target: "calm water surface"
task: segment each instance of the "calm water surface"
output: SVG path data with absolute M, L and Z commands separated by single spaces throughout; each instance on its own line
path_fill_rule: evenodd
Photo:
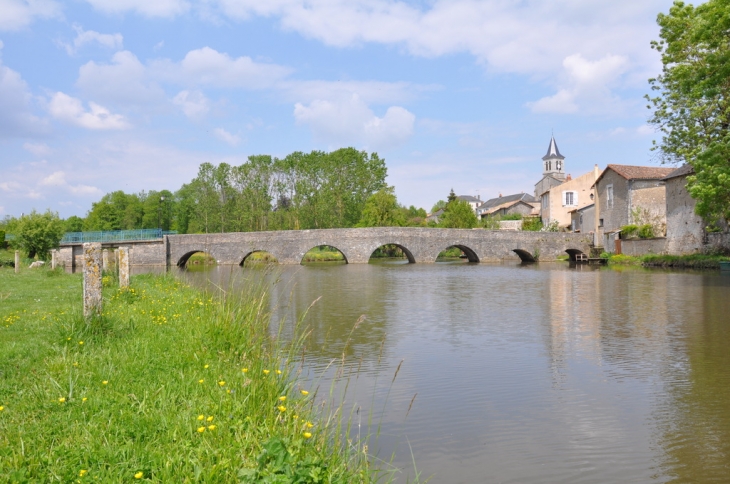
M 313 330 L 307 349 L 304 378 L 312 380 L 322 374 L 320 395 L 327 393 L 334 370 L 330 363 L 346 352 L 345 374 L 352 374 L 345 405 L 361 409 L 353 418 L 355 433 L 361 420 L 363 435 L 368 413 L 382 426 L 378 440 L 369 447 L 387 462 L 395 450 L 393 465 L 401 469 L 400 482 L 414 475 L 413 458 L 420 473 L 435 483 L 475 483 L 730 482 L 730 277 L 716 274 L 576 267 L 560 264 L 521 265 L 457 264 L 386 264 L 279 267 L 275 276 L 259 269 L 217 268 L 207 272 L 185 274 L 195 284 L 246 284 L 262 279 L 272 284 L 274 321 L 285 320 L 284 334 L 289 334 L 292 320 L 319 298 L 304 320 Z M 363 314 L 366 319 L 353 331 L 354 324 Z

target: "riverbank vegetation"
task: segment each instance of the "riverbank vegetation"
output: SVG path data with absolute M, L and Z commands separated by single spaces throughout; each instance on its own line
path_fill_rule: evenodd
M 702 254 L 682 255 L 669 255 L 649 254 L 641 256 L 632 256 L 620 254 L 602 254 L 602 256 L 608 260 L 608 264 L 613 265 L 639 265 L 649 267 L 683 268 L 698 269 L 719 269 L 721 261 L 730 261 L 730 257 L 719 255 L 706 255 Z
M 295 368 L 301 349 L 297 343 L 286 345 L 270 335 L 265 289 L 251 286 L 243 297 L 218 299 L 199 293 L 168 276 L 135 276 L 128 291 L 105 286 L 103 316 L 87 324 L 80 315 L 82 276 L 61 271 L 0 269 L 0 447 L 0 473 L 11 482 L 299 482 L 373 482 L 379 477 L 359 443 L 343 440 L 339 418 L 318 419 L 318 404 L 324 400 L 316 391 L 296 380 Z

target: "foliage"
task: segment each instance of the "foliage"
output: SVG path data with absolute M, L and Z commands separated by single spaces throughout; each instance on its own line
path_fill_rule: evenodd
M 0 250 L 5 249 L 6 245 L 5 236 L 6 234 L 4 230 L 0 230 Z
M 138 195 L 127 194 L 120 190 L 104 195 L 100 201 L 92 204 L 92 208 L 87 215 L 84 222 L 84 230 L 93 231 L 130 230 L 141 226 L 144 213 L 142 203 Z
M 650 121 L 662 134 L 661 143 L 653 147 L 660 153 L 664 162 L 686 162 L 692 165 L 695 173 L 687 178 L 689 192 L 697 201 L 696 212 L 709 220 L 730 219 L 730 82 L 730 44 L 727 40 L 727 33 L 730 29 L 730 11 L 727 0 L 711 0 L 696 7 L 676 0 L 668 14 L 659 14 L 657 20 L 660 27 L 660 40 L 652 43 L 652 47 L 660 53 L 663 66 L 661 75 L 649 81 L 654 96 L 646 96 L 654 115 Z
M 64 232 L 80 232 L 84 230 L 84 219 L 75 215 L 70 217 L 64 221 Z
M 663 217 L 650 211 L 642 206 L 637 206 L 631 209 L 630 218 L 631 223 L 639 228 L 649 225 L 652 229 L 644 228 L 644 233 L 647 234 L 651 231 L 652 235 L 642 237 L 637 228 L 637 235 L 641 238 L 650 238 L 659 235 L 665 235 L 666 231 L 666 223 Z
M 17 246 L 26 252 L 29 258 L 34 258 L 37 256 L 43 259 L 47 258 L 50 250 L 57 247 L 64 233 L 64 225 L 56 213 L 49 210 L 42 214 L 33 210 L 30 214 L 20 217 L 17 227 L 16 238 L 16 242 Z
M 556 220 L 554 220 L 549 223 L 541 228 L 540 231 L 547 232 L 558 232 L 559 230 L 559 222 Z
M 447 198 L 447 204 L 453 202 L 457 200 L 457 197 L 453 189 L 454 188 L 452 188 Z
M 405 224 L 405 218 L 398 204 L 393 187 L 385 187 L 372 195 L 366 200 L 358 226 L 359 227 L 388 227 L 401 226 Z
M 499 217 L 486 217 L 481 219 L 481 225 L 484 229 L 491 230 L 499 230 L 501 226 Z
M 514 221 L 517 220 L 521 220 L 523 219 L 523 215 L 519 213 L 511 213 L 509 214 L 505 214 L 501 216 L 501 220 L 510 220 Z
M 642 265 L 648 267 L 664 267 L 681 268 L 704 269 L 720 269 L 720 262 L 730 260 L 730 257 L 719 255 L 691 254 L 689 255 L 674 255 L 648 254 L 641 256 L 631 256 L 620 254 L 607 254 L 606 252 L 605 257 L 611 265 Z
M 525 231 L 541 231 L 543 227 L 542 221 L 540 217 L 523 217 L 522 230 Z
M 637 235 L 638 233 L 639 238 L 644 239 L 656 237 L 655 236 L 654 228 L 652 224 L 645 224 L 638 227 Z
M 630 239 L 638 236 L 639 226 L 635 224 L 629 224 L 621 227 L 620 237 L 623 239 Z
M 447 202 L 443 200 L 438 200 L 433 206 L 430 213 L 432 214 L 446 207 Z
M 445 228 L 473 228 L 477 226 L 478 221 L 472 208 L 467 202 L 459 200 L 453 200 L 448 203 L 439 221 L 439 226 Z
M 218 299 L 203 295 L 168 277 L 135 276 L 130 290 L 104 289 L 105 305 L 103 317 L 87 326 L 76 310 L 82 283 L 80 274 L 43 275 L 46 270 L 25 270 L 18 274 L 4 268 L 0 272 L 0 287 L 12 289 L 0 305 L 0 372 L 0 473 L 9 482 L 47 482 L 52 474 L 58 482 L 143 482 L 379 482 L 377 470 L 371 469 L 367 454 L 355 442 L 344 444 L 338 418 L 318 420 L 313 396 L 294 375 L 300 345 L 283 346 L 270 332 L 264 288 L 255 286 L 240 298 Z

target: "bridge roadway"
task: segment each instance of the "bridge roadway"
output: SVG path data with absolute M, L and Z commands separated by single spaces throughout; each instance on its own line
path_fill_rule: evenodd
M 306 252 L 315 247 L 325 245 L 334 247 L 342 253 L 348 263 L 367 263 L 372 253 L 380 246 L 394 244 L 402 249 L 411 263 L 433 263 L 442 250 L 454 246 L 462 250 L 470 262 L 529 259 L 535 255 L 541 260 L 555 260 L 559 256 L 568 254 L 572 260 L 579 253 L 588 253 L 591 241 L 591 235 L 578 233 L 498 231 L 478 229 L 451 229 L 404 227 L 384 227 L 378 228 L 325 229 L 315 230 L 176 235 L 164 236 L 167 265 L 183 266 L 194 252 L 207 252 L 221 264 L 240 265 L 254 252 L 264 251 L 270 253 L 282 264 L 300 264 Z

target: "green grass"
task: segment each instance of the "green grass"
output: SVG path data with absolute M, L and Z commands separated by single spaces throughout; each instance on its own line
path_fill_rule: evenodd
M 647 267 L 663 267 L 680 268 L 703 269 L 720 269 L 720 262 L 730 260 L 730 257 L 717 255 L 691 254 L 693 255 L 666 255 L 650 254 L 639 256 L 617 255 L 613 254 L 608 256 L 608 263 L 611 265 L 641 265 Z
M 340 261 L 344 263 L 345 259 L 342 253 L 334 247 L 326 246 L 318 246 L 308 251 L 303 258 L 303 262 L 331 262 Z
M 285 345 L 270 335 L 267 297 L 263 287 L 252 287 L 243 297 L 219 299 L 196 291 L 168 276 L 136 275 L 129 290 L 105 287 L 103 316 L 87 323 L 80 315 L 82 276 L 59 271 L 23 269 L 17 276 L 12 269 L 2 268 L 0 274 L 0 482 L 245 482 L 298 483 L 331 482 L 373 482 L 380 478 L 362 447 L 355 443 L 346 444 L 337 415 L 317 417 L 320 400 L 313 389 L 302 386 L 294 376 L 301 342 Z

